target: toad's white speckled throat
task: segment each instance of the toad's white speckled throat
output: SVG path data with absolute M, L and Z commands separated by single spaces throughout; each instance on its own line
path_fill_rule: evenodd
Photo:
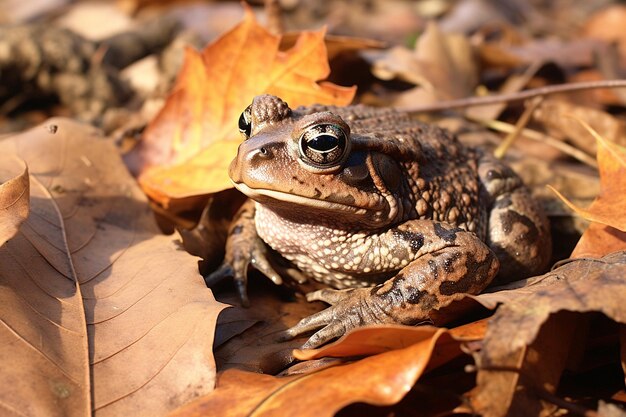
M 338 227 L 336 218 L 315 212 L 315 223 L 304 219 L 300 222 L 283 218 L 270 209 L 256 202 L 255 222 L 258 235 L 271 247 L 293 263 L 303 272 L 310 277 L 338 289 L 370 286 L 389 277 L 390 270 L 373 268 L 366 255 L 377 245 L 377 236 L 352 232 Z

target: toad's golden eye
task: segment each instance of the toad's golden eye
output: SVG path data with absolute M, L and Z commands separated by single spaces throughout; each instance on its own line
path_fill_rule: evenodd
M 249 138 L 252 130 L 251 105 L 249 105 L 241 114 L 239 118 L 238 125 L 240 133 L 244 136 L 245 140 Z
M 347 149 L 347 138 L 343 129 L 336 125 L 332 124 L 318 124 L 310 127 L 302 134 L 299 141 L 299 145 L 301 157 L 305 162 L 322 168 L 335 165 L 341 162 Z

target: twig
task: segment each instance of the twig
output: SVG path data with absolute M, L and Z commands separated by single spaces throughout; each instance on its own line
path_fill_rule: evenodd
M 280 4 L 278 0 L 265 0 L 265 12 L 267 20 L 267 27 L 270 32 L 276 35 L 282 35 L 284 31 L 284 27 L 282 19 L 282 13 Z
M 530 103 L 521 116 L 515 125 L 515 129 L 506 136 L 505 138 L 495 150 L 494 154 L 496 158 L 501 159 L 517 137 L 519 136 L 522 131 L 527 125 L 532 115 L 539 105 L 540 105 L 544 98 L 543 96 L 539 96 L 532 99 Z
M 506 102 L 523 101 L 535 97 L 583 90 L 605 88 L 626 88 L 626 80 L 620 79 L 615 80 L 605 80 L 554 85 L 537 88 L 509 94 L 503 94 L 481 97 L 470 97 L 431 104 L 406 108 L 402 110 L 411 113 L 430 112 L 446 110 L 450 109 L 477 106 L 482 106 Z

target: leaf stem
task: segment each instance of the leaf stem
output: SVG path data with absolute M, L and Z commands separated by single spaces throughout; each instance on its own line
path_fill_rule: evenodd
M 509 132 L 505 138 L 495 150 L 494 154 L 498 159 L 502 159 L 506 152 L 521 133 L 527 125 L 532 115 L 543 100 L 545 96 L 538 96 L 529 101 L 530 103 L 516 123 L 513 131 Z

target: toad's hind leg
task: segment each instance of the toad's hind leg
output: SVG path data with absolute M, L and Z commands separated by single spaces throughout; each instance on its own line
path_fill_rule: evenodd
M 489 215 L 488 230 L 486 242 L 496 255 L 500 262 L 500 271 L 493 283 L 500 284 L 535 275 L 544 271 L 551 257 L 551 240 L 548 221 L 538 202 L 533 199 L 529 191 L 523 184 L 520 178 L 509 168 L 496 159 L 490 156 L 486 156 L 481 159 L 479 166 L 479 176 L 489 204 Z
M 295 326 L 285 331 L 282 337 L 289 338 L 320 328 L 303 347 L 309 348 L 318 346 L 355 328 L 370 324 L 383 323 L 415 324 L 429 320 L 431 312 L 447 305 L 463 293 L 477 294 L 488 285 L 498 270 L 498 261 L 491 250 L 471 232 L 443 223 L 426 220 L 411 220 L 379 237 L 378 243 L 390 248 L 390 254 L 395 250 L 406 251 L 409 247 L 414 259 L 394 276 L 383 283 L 372 287 L 343 290 L 324 289 L 307 295 L 309 301 L 317 300 L 329 303 L 331 307 L 302 320 Z

